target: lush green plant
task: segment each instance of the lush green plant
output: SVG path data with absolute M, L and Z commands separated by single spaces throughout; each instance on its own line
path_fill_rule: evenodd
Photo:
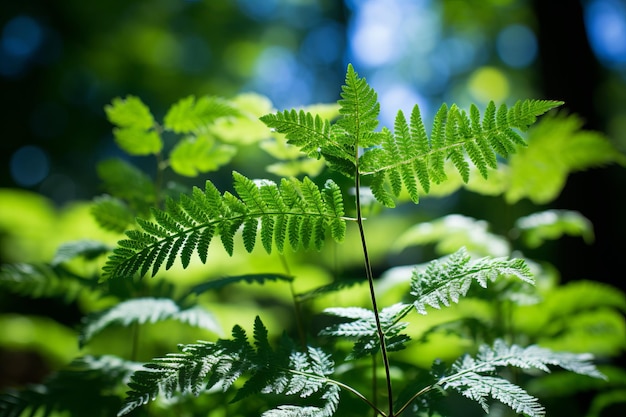
M 183 99 L 170 108 L 160 125 L 139 98 L 116 99 L 106 110 L 118 145 L 130 155 L 156 155 L 158 172 L 154 180 L 127 161 L 111 160 L 98 166 L 107 194 L 96 199 L 90 210 L 101 227 L 118 232 L 131 228 L 113 248 L 105 241 L 79 240 L 62 245 L 50 263 L 19 263 L 3 265 L 0 283 L 11 291 L 35 297 L 64 296 L 90 305 L 78 338 L 85 353 L 42 385 L 0 396 L 0 416 L 18 416 L 24 413 L 68 411 L 73 415 L 146 415 L 145 404 L 157 399 L 149 415 L 216 415 L 313 416 L 352 415 L 455 415 L 453 404 L 463 396 L 478 403 L 488 413 L 493 399 L 527 416 L 542 416 L 545 411 L 533 394 L 551 385 L 537 374 L 557 367 L 586 378 L 587 387 L 603 388 L 606 374 L 623 384 L 624 376 L 609 366 L 603 374 L 594 365 L 592 352 L 606 358 L 623 352 L 625 331 L 618 310 L 626 310 L 626 299 L 618 290 L 592 282 L 561 288 L 547 266 L 526 259 L 506 238 L 487 231 L 485 224 L 465 217 L 451 217 L 409 228 L 411 214 L 396 230 L 393 247 L 380 248 L 377 226 L 398 203 L 418 202 L 422 196 L 448 194 L 462 186 L 482 193 L 503 194 L 512 202 L 527 196 L 543 203 L 554 197 L 570 171 L 624 159 L 598 135 L 580 132 L 575 118 L 546 117 L 531 134 L 530 144 L 540 144 L 542 137 L 569 135 L 577 140 L 544 142 L 544 146 L 562 146 L 554 184 L 520 182 L 537 174 L 527 161 L 546 154 L 539 146 L 516 152 L 527 143 L 520 134 L 536 122 L 536 118 L 563 103 L 543 100 L 519 101 L 512 106 L 489 104 L 482 113 L 473 104 L 467 113 L 455 105 L 439 108 L 428 134 L 417 105 L 408 118 L 399 111 L 393 129 L 379 128 L 377 94 L 349 65 L 338 105 L 275 112 L 261 96 L 245 95 L 232 100 L 210 97 Z M 199 187 L 165 182 L 166 169 L 188 178 L 222 167 L 256 143 L 281 162 L 270 165 L 279 180 L 256 180 L 234 170 L 231 190 L 222 192 L 212 180 Z M 561 211 L 519 219 L 514 228 L 530 247 L 567 233 L 590 237 L 591 226 L 577 213 Z M 434 242 L 445 256 L 424 264 L 392 269 L 377 278 L 373 260 L 390 249 L 396 251 Z M 336 272 L 333 280 L 322 279 L 303 264 L 337 264 L 344 246 L 349 246 L 343 267 L 351 267 L 355 259 L 364 266 L 364 274 Z M 197 333 L 182 334 L 177 354 L 162 339 L 176 336 L 179 325 L 155 332 L 147 327 L 172 321 L 203 330 L 212 341 L 183 342 Z M 572 344 L 593 319 L 607 325 L 596 346 Z M 258 286 L 259 304 L 248 304 L 244 283 Z M 220 332 L 229 314 L 234 314 L 230 338 Z M 579 291 L 597 294 L 584 305 L 576 304 Z M 308 261 L 317 250 L 319 262 Z M 119 335 L 120 325 L 131 333 Z M 578 320 L 562 319 L 575 313 Z

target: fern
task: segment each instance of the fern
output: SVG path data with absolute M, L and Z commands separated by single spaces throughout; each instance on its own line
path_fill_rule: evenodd
M 426 305 L 438 309 L 441 305 L 448 306 L 451 302 L 458 303 L 460 297 L 465 296 L 473 281 L 477 281 L 484 289 L 489 281 L 493 281 L 500 276 L 513 276 L 529 283 L 534 283 L 532 276 L 528 267 L 524 261 L 520 259 L 492 258 L 486 257 L 472 262 L 470 257 L 463 248 L 453 254 L 444 262 L 437 260 L 430 262 L 423 271 L 415 270 L 411 279 L 411 293 L 413 306 L 421 314 L 426 314 Z
M 120 241 L 103 270 L 105 278 L 131 276 L 138 272 L 143 276 L 151 269 L 154 276 L 165 262 L 165 269 L 169 269 L 179 257 L 184 268 L 188 266 L 195 251 L 202 262 L 206 262 L 210 240 L 219 235 L 226 251 L 232 255 L 234 248 L 234 235 L 241 226 L 244 246 L 247 251 L 253 251 L 259 234 L 263 246 L 269 254 L 274 246 L 281 252 L 288 241 L 293 249 L 314 247 L 318 249 L 323 246 L 327 227 L 333 239 L 340 241 L 344 238 L 346 225 L 340 188 L 330 179 L 321 190 L 306 176 L 303 181 L 282 179 L 280 186 L 270 181 L 253 181 L 238 173 L 233 173 L 235 189 L 240 198 L 228 192 L 221 195 L 215 186 L 207 180 L 205 192 L 196 187 L 191 196 L 182 195 L 178 203 L 168 199 L 166 211 L 153 209 L 154 222 L 138 219 L 141 229 L 127 232 L 128 239 Z
M 514 129 L 524 131 L 536 121 L 536 117 L 564 103 L 558 101 L 540 100 L 519 101 L 509 108 L 503 103 L 498 109 L 492 101 L 486 108 L 482 119 L 478 108 L 473 104 L 468 113 L 455 106 L 442 105 L 434 118 L 431 136 L 427 134 L 418 105 L 414 106 L 408 123 L 402 110 L 398 112 L 394 125 L 394 133 L 385 128 L 377 132 L 379 108 L 376 92 L 349 65 L 339 104 L 341 117 L 333 124 L 303 111 L 286 111 L 264 116 L 260 119 L 268 126 L 286 135 L 289 143 L 298 146 L 308 155 L 316 157 L 323 156 L 331 167 L 350 177 L 361 175 L 372 178 L 370 187 L 375 198 L 386 206 L 394 207 L 392 195 L 398 196 L 405 189 L 413 201 L 418 203 L 420 191 L 429 192 L 431 182 L 440 183 L 447 179 L 444 162 L 450 159 L 466 183 L 469 179 L 470 163 L 477 167 L 482 177 L 487 178 L 489 169 L 497 168 L 497 155 L 505 157 L 514 152 L 519 145 L 525 145 L 525 141 Z M 391 195 L 386 187 L 387 182 L 391 185 Z M 358 157 L 359 148 L 366 150 Z
M 527 370 L 536 369 L 545 372 L 550 372 L 549 366 L 557 366 L 576 373 L 596 378 L 605 378 L 590 361 L 594 358 L 588 354 L 577 354 L 556 352 L 534 345 L 525 348 L 515 345 L 509 346 L 501 340 L 496 340 L 493 346 L 482 345 L 475 359 L 467 354 L 455 361 L 451 368 L 452 374 L 442 378 L 436 383 L 444 389 L 454 389 L 469 398 L 478 402 L 488 414 L 489 408 L 486 398 L 491 397 L 512 408 L 515 412 L 525 414 L 532 417 L 540 417 L 544 415 L 545 411 L 536 398 L 530 395 L 520 387 L 504 379 L 491 375 L 500 367 L 512 366 Z
M 361 158 L 362 174 L 372 176 L 371 188 L 374 195 L 378 200 L 388 206 L 395 205 L 385 185 L 390 182 L 392 195 L 398 196 L 402 190 L 407 190 L 410 197 L 414 202 L 419 202 L 419 185 L 424 193 L 429 193 L 431 182 L 440 183 L 447 179 L 444 162 L 449 159 L 460 174 L 464 182 L 469 182 L 470 163 L 477 168 L 483 178 L 487 178 L 489 169 L 497 168 L 497 155 L 505 157 L 514 152 L 517 146 L 525 144 L 524 140 L 512 129 L 524 131 L 535 121 L 536 117 L 561 104 L 563 102 L 540 100 L 519 101 L 510 108 L 503 104 L 497 109 L 493 102 L 489 103 L 481 121 L 479 109 L 474 104 L 470 108 L 469 114 L 455 106 L 442 105 L 434 118 L 431 136 L 427 135 L 418 106 L 414 106 L 408 123 L 402 111 L 397 114 L 393 133 L 386 131 L 381 146 L 364 153 Z
M 316 394 L 323 403 L 322 407 L 312 406 L 283 405 L 262 415 L 280 417 L 308 415 L 314 417 L 330 417 L 334 412 L 338 403 L 339 389 L 327 380 L 327 376 L 333 373 L 333 364 L 329 357 L 318 349 L 309 347 L 306 353 L 295 350 L 292 341 L 285 336 L 281 338 L 277 349 L 273 350 L 269 344 L 267 330 L 258 316 L 254 324 L 254 344 L 250 343 L 244 330 L 236 325 L 232 331 L 232 339 L 220 339 L 215 342 L 200 342 L 195 344 L 180 346 L 181 353 L 168 355 L 163 358 L 156 359 L 134 373 L 129 384 L 131 389 L 125 403 L 118 415 L 124 415 L 160 395 L 169 398 L 178 392 L 198 395 L 211 387 L 218 386 L 227 391 L 240 377 L 249 376 L 239 389 L 233 401 L 240 400 L 252 394 L 283 394 L 287 396 L 296 395 L 302 398 L 307 398 Z
M 351 353 L 347 359 L 355 359 L 379 352 L 380 344 L 374 314 L 371 310 L 354 307 L 347 308 L 326 308 L 323 313 L 347 319 L 352 319 L 352 321 L 331 325 L 321 330 L 320 335 L 327 335 L 337 337 L 344 337 L 356 340 Z M 380 319 L 385 339 L 386 346 L 389 351 L 397 351 L 405 348 L 405 344 L 410 340 L 410 336 L 400 333 L 407 327 L 408 323 L 398 321 L 413 308 L 410 304 L 399 303 L 383 309 L 380 313 Z
M 174 320 L 217 333 L 222 333 L 219 325 L 210 313 L 198 306 L 184 309 L 170 299 L 138 298 L 119 303 L 109 309 L 87 316 L 79 338 L 81 348 L 103 330 L 115 324 L 128 326 L 134 323 L 140 324 L 160 322 L 166 320 Z
M 61 265 L 37 264 L 17 263 L 19 264 L 7 264 L 0 266 L 0 287 L 12 293 L 35 298 L 61 298 L 68 303 L 74 301 L 86 290 L 95 290 L 98 285 L 97 279 L 86 279 L 75 274 L 69 271 Z

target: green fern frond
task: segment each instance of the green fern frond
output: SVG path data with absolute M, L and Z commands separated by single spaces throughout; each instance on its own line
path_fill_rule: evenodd
M 281 274 L 274 273 L 270 274 L 251 274 L 236 276 L 230 276 L 205 282 L 194 286 L 186 293 L 189 295 L 193 294 L 198 295 L 225 287 L 225 286 L 244 282 L 250 284 L 254 283 L 263 284 L 270 281 L 279 281 L 292 282 L 294 278 L 292 276 Z
M 207 126 L 220 117 L 235 116 L 239 114 L 238 110 L 232 106 L 229 102 L 221 98 L 213 96 L 204 96 L 197 99 L 192 95 L 180 100 L 170 107 L 164 118 L 164 127 L 176 133 L 189 133 L 193 132 L 198 133 L 206 130 Z
M 86 279 L 70 272 L 60 265 L 36 264 L 19 263 L 17 264 L 5 264 L 0 267 L 0 288 L 11 293 L 33 298 L 60 298 L 69 303 L 75 300 L 85 291 L 93 291 L 98 287 L 97 279 Z
M 381 136 L 374 132 L 379 123 L 378 118 L 380 110 L 380 106 L 377 100 L 377 94 L 375 90 L 367 84 L 366 80 L 358 75 L 350 63 L 347 68 L 345 79 L 345 83 L 342 87 L 341 98 L 338 102 L 340 106 L 339 112 L 341 116 L 335 124 L 342 129 L 336 133 L 338 140 L 342 143 L 358 148 L 365 148 L 380 144 Z
M 385 205 L 393 205 L 389 192 L 397 197 L 406 188 L 411 199 L 417 203 L 419 198 L 419 192 L 428 193 L 432 182 L 440 183 L 447 179 L 444 162 L 450 159 L 465 183 L 469 180 L 470 164 L 476 167 L 483 178 L 487 178 L 490 169 L 496 168 L 498 155 L 505 157 L 515 152 L 517 146 L 524 145 L 524 141 L 513 129 L 524 131 L 543 113 L 563 103 L 555 101 L 527 100 L 518 102 L 510 108 L 503 104 L 497 110 L 494 102 L 490 102 L 481 121 L 479 109 L 473 104 L 468 113 L 453 105 L 449 107 L 443 104 L 435 115 L 430 140 L 426 134 L 418 106 L 413 107 L 410 126 L 402 111 L 398 112 L 394 126 L 395 132 L 385 134 L 381 147 L 367 151 L 361 157 L 362 174 L 374 176 L 370 186 L 375 197 Z M 385 187 L 386 183 L 390 183 L 390 192 Z
M 351 339 L 357 339 L 348 359 L 358 358 L 376 353 L 380 347 L 380 341 L 373 311 L 367 309 L 356 307 L 340 308 L 325 308 L 324 313 L 352 321 L 331 325 L 321 330 L 319 334 L 337 337 L 345 337 Z M 379 317 L 385 338 L 386 346 L 389 351 L 396 351 L 405 348 L 404 344 L 410 340 L 409 336 L 401 333 L 409 324 L 399 321 L 412 310 L 412 305 L 399 303 L 383 309 L 380 313 Z
M 179 202 L 168 201 L 165 211 L 153 209 L 153 221 L 137 219 L 140 230 L 127 231 L 127 239 L 121 240 L 103 269 L 105 278 L 118 277 L 130 277 L 137 273 L 142 276 L 152 269 L 152 276 L 165 264 L 165 269 L 169 269 L 177 258 L 181 260 L 182 266 L 186 268 L 191 260 L 192 254 L 196 253 L 202 262 L 206 262 L 208 248 L 213 237 L 219 236 L 226 251 L 232 255 L 234 248 L 234 235 L 243 224 L 243 239 L 246 250 L 251 251 L 256 243 L 256 237 L 260 235 L 263 247 L 269 254 L 274 246 L 281 251 L 288 240 L 293 249 L 314 247 L 319 249 L 323 245 L 328 228 L 333 238 L 339 241 L 345 236 L 345 222 L 340 188 L 329 179 L 321 190 L 306 176 L 302 181 L 295 179 L 282 179 L 280 186 L 268 180 L 253 181 L 234 171 L 234 186 L 239 198 L 227 191 L 222 195 L 211 182 L 207 181 L 204 192 L 196 187 L 190 196 L 182 195 Z
M 108 355 L 99 357 L 87 356 L 76 359 L 66 367 L 50 376 L 42 384 L 30 385 L 20 390 L 11 389 L 0 393 L 0 417 L 12 417 L 41 415 L 48 416 L 56 412 L 63 412 L 73 416 L 80 416 L 94 415 L 94 410 L 98 410 L 99 415 L 113 415 L 120 408 L 120 399 L 114 392 L 121 388 L 124 382 L 131 373 L 139 369 L 140 364 Z
M 322 407 L 310 406 L 283 405 L 262 415 L 267 416 L 285 416 L 308 415 L 319 417 L 330 417 L 336 409 L 339 398 L 339 388 L 327 379 L 327 375 L 332 374 L 334 365 L 329 356 L 317 348 L 309 347 L 306 353 L 295 350 L 293 342 L 284 335 L 275 351 L 269 344 L 267 330 L 258 316 L 254 325 L 254 343 L 250 343 L 243 329 L 238 326 L 233 327 L 232 339 L 221 339 L 215 342 L 199 342 L 195 344 L 180 346 L 180 353 L 170 354 L 162 358 L 155 359 L 133 374 L 129 386 L 131 390 L 118 416 L 126 414 L 160 395 L 170 398 L 179 392 L 197 395 L 214 386 L 220 386 L 224 391 L 230 388 L 240 378 L 246 376 L 246 381 L 239 389 L 233 401 L 239 400 L 253 394 L 273 394 L 296 395 L 301 398 L 307 398 L 315 395 L 324 403 Z
M 135 214 L 125 202 L 118 198 L 107 195 L 103 195 L 94 198 L 92 202 L 91 213 L 98 225 L 104 229 L 115 232 L 122 233 L 130 227 L 134 221 Z
M 302 301 L 311 300 L 326 294 L 330 294 L 348 288 L 364 284 L 364 281 L 361 279 L 342 279 L 320 287 L 315 288 L 311 290 L 301 293 L 296 294 L 297 300 Z
M 211 331 L 211 332 L 221 334 L 221 328 L 213 316 L 207 311 L 197 306 L 185 309 L 182 308 L 171 299 L 157 298 L 138 298 L 122 302 L 104 311 L 92 314 L 86 317 L 79 338 L 79 343 L 82 348 L 98 334 L 107 328 L 116 325 L 129 326 L 134 323 L 140 324 L 161 322 L 167 320 L 174 320 Z
M 440 379 L 437 384 L 444 389 L 452 388 L 467 397 L 478 402 L 488 414 L 487 398 L 491 397 L 512 408 L 515 412 L 525 414 L 532 417 L 542 417 L 546 412 L 536 399 L 521 388 L 504 379 L 492 376 L 493 372 L 502 367 L 511 366 L 526 370 L 535 369 L 545 372 L 550 372 L 549 366 L 557 366 L 575 373 L 596 378 L 606 378 L 603 374 L 599 372 L 592 362 L 593 356 L 588 354 L 576 354 L 560 352 L 556 352 L 534 345 L 525 348 L 515 345 L 508 346 L 503 340 L 497 339 L 493 346 L 481 345 L 475 359 L 466 354 L 454 362 L 451 368 L 451 374 Z
M 419 314 L 426 314 L 426 305 L 439 309 L 441 305 L 449 306 L 451 302 L 458 303 L 461 296 L 465 296 L 473 281 L 477 281 L 484 289 L 488 282 L 496 280 L 499 276 L 513 276 L 525 282 L 534 283 L 529 267 L 522 259 L 492 258 L 486 257 L 472 262 L 464 247 L 448 257 L 446 261 L 435 260 L 429 263 L 423 271 L 415 270 L 411 279 L 411 288 L 410 293 L 413 305 Z
M 356 161 L 358 149 L 379 145 L 383 137 L 380 133 L 374 131 L 378 124 L 378 116 L 380 109 L 376 92 L 369 86 L 364 78 L 359 77 L 352 65 L 348 65 L 345 80 L 345 84 L 342 88 L 341 98 L 338 102 L 340 118 L 333 124 L 307 112 L 294 110 L 265 115 L 261 119 L 266 125 L 279 133 L 285 134 L 289 144 L 297 146 L 308 155 L 316 158 L 323 157 L 331 168 L 336 170 L 349 177 L 353 177 L 356 172 Z
M 107 245 L 98 241 L 84 239 L 63 244 L 58 248 L 51 263 L 54 266 L 58 265 L 76 258 L 81 257 L 87 260 L 95 259 L 107 253 L 112 249 Z

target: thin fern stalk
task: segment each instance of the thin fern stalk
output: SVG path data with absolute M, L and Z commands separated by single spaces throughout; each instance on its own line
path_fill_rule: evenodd
M 375 403 L 376 402 L 370 400 L 365 396 L 357 390 L 349 385 L 343 383 L 334 379 L 324 378 L 295 370 L 293 369 L 288 369 L 290 373 L 303 375 L 309 378 L 316 378 L 328 383 L 333 384 L 351 393 L 361 400 L 373 409 L 376 415 L 380 415 L 384 417 L 393 417 L 393 415 L 389 415 L 379 408 Z
M 294 312 L 297 330 L 299 339 L 302 347 L 306 347 L 307 344 L 305 331 L 302 318 L 301 307 L 299 300 L 295 291 L 293 280 L 289 284 L 291 296 L 293 303 Z M 279 256 L 280 261 L 284 270 L 287 275 L 291 276 L 291 271 L 288 263 L 284 253 L 280 253 Z
M 394 416 L 398 416 L 402 414 L 414 401 L 422 395 L 426 394 L 434 389 L 436 385 L 432 384 L 434 385 L 430 385 L 423 388 L 412 396 L 408 401 L 406 401 L 404 405 L 402 405 L 394 415 Z
M 360 188 L 360 178 L 358 158 L 357 159 L 355 170 L 356 172 L 355 178 L 356 220 L 358 227 L 362 245 L 366 275 L 368 282 L 373 311 L 381 350 L 381 354 L 385 370 L 389 407 L 389 416 L 393 417 L 393 392 L 391 382 L 389 359 L 385 341 L 385 335 L 381 324 L 374 285 L 374 281 L 372 269 L 368 251 L 364 228 L 361 205 Z M 375 371 L 372 379 L 376 380 Z M 374 392 L 374 398 L 376 398 L 376 392 Z

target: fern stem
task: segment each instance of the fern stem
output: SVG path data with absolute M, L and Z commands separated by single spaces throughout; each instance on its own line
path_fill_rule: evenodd
M 435 385 L 430 385 L 426 387 L 425 387 L 412 396 L 404 405 L 400 407 L 396 414 L 394 414 L 394 416 L 398 416 L 407 408 L 412 404 L 414 400 L 418 398 L 419 396 L 423 395 L 432 390 L 435 388 Z
M 303 348 L 307 347 L 306 337 L 302 317 L 301 306 L 295 291 L 293 280 L 289 283 L 291 295 L 293 301 L 293 305 L 297 330 L 300 341 Z M 282 252 L 279 256 L 282 266 L 286 274 L 292 276 L 289 265 L 285 256 Z
M 363 221 L 360 192 L 360 177 L 358 161 L 358 157 L 356 157 L 356 167 L 355 184 L 356 220 L 360 235 L 364 257 L 366 276 L 368 281 L 373 311 L 380 344 L 382 358 L 385 371 L 388 398 L 389 416 L 393 417 L 393 394 L 391 380 L 389 360 L 386 345 L 384 332 L 381 324 L 379 312 L 377 304 L 371 261 L 369 257 Z M 374 372 L 373 379 L 377 378 Z M 376 398 L 376 392 L 374 392 L 374 398 Z

